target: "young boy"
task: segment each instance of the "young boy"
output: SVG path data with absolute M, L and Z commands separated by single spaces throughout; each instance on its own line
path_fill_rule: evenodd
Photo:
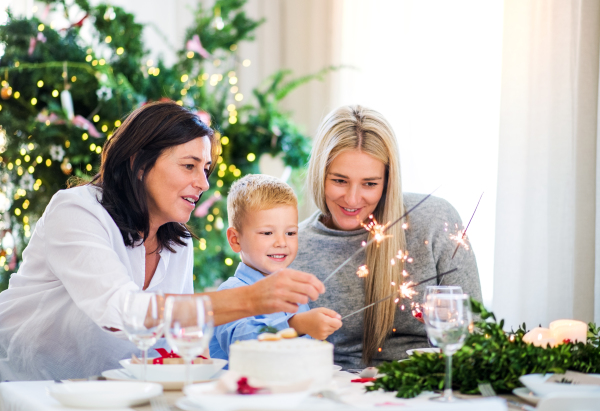
M 229 227 L 227 231 L 228 241 L 234 252 L 240 253 L 242 261 L 238 266 L 234 277 L 230 278 L 220 286 L 218 290 L 250 285 L 277 271 L 288 267 L 296 257 L 298 246 L 298 222 L 297 199 L 291 187 L 279 179 L 265 175 L 247 175 L 233 184 L 228 195 L 227 204 L 229 219 Z M 210 355 L 214 358 L 228 359 L 229 346 L 236 341 L 257 338 L 263 328 L 268 327 L 280 330 L 293 327 L 299 335 L 306 335 L 322 340 L 341 327 L 340 315 L 333 311 L 323 307 L 310 310 L 307 304 L 302 304 L 296 314 L 278 313 L 251 317 L 215 327 L 215 332 L 210 344 Z

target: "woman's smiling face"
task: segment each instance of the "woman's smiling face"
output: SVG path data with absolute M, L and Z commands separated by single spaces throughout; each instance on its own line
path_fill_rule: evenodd
M 157 228 L 169 222 L 186 223 L 189 219 L 201 194 L 209 188 L 208 177 L 208 171 L 212 162 L 211 155 L 211 144 L 208 137 L 200 137 L 185 143 L 169 148 L 160 155 L 152 169 L 144 177 L 145 186 L 148 196 L 148 205 L 151 227 Z
M 347 231 L 359 228 L 361 222 L 365 222 L 374 211 L 382 196 L 385 184 L 385 165 L 373 157 L 358 150 L 349 150 L 341 153 L 330 164 L 325 181 L 325 201 L 331 216 L 325 223 L 332 228 Z

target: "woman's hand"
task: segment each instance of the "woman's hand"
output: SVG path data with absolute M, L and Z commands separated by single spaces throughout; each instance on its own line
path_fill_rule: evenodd
M 252 315 L 258 315 L 279 312 L 295 313 L 298 309 L 298 304 L 307 304 L 309 300 L 316 301 L 319 295 L 325 292 L 325 288 L 322 282 L 317 279 L 314 275 L 290 269 L 285 269 L 275 273 L 271 274 L 264 279 L 246 288 L 248 296 L 248 300 L 251 304 Z
M 325 287 L 314 275 L 290 269 L 285 269 L 268 276 L 252 285 L 213 292 L 202 293 L 198 295 L 206 295 L 211 298 L 214 315 L 215 325 L 220 325 L 248 317 L 279 312 L 295 313 L 298 309 L 298 304 L 306 304 L 310 300 L 316 300 L 320 294 L 325 293 Z

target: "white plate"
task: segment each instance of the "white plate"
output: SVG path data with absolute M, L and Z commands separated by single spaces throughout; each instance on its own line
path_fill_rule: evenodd
M 240 409 L 256 409 L 267 410 L 276 409 L 280 410 L 294 408 L 310 395 L 310 391 L 305 391 L 282 394 L 258 394 L 250 395 L 228 394 L 212 394 L 217 383 L 213 382 L 205 384 L 197 384 L 185 387 L 183 390 L 189 400 L 194 404 L 208 410 L 213 410 L 217 409 L 225 411 Z
M 333 372 L 337 372 L 341 370 L 342 370 L 342 366 L 336 365 L 332 365 L 332 368 Z
M 438 348 L 426 347 L 428 348 L 419 348 L 408 350 L 406 351 L 409 356 L 412 356 L 414 352 L 423 353 L 441 353 L 441 350 Z
M 152 398 L 161 395 L 163 391 L 162 385 L 155 383 L 133 382 L 99 381 L 85 381 L 83 382 L 73 382 L 66 384 L 56 384 L 48 387 L 49 394 L 63 405 L 71 407 L 90 408 L 110 408 L 127 407 L 145 404 Z
M 117 381 L 140 381 L 133 377 L 126 369 L 114 369 L 102 372 L 102 376 L 108 380 Z M 177 390 L 181 390 L 186 383 L 183 381 L 152 381 L 158 384 L 162 385 L 163 389 L 169 391 Z M 194 381 L 194 383 L 201 383 L 212 382 L 216 380 L 224 371 L 220 371 L 211 379 L 199 381 Z
M 520 387 L 522 388 L 517 388 L 513 389 L 513 394 L 514 394 L 518 397 L 530 403 L 535 405 L 540 401 L 540 397 L 536 396 L 532 391 L 525 387 Z
M 185 411 L 205 411 L 204 409 L 197 405 L 188 398 L 186 397 L 182 397 L 177 400 L 175 404 L 177 408 L 178 408 Z
M 147 369 L 146 380 L 154 382 L 180 382 L 185 381 L 185 364 L 148 364 Z M 213 364 L 195 364 L 191 366 L 192 379 L 195 381 L 204 381 L 213 378 L 228 362 L 222 359 L 212 359 Z M 119 361 L 121 366 L 137 379 L 141 379 L 143 364 L 131 364 L 131 359 Z
M 550 383 L 545 383 L 546 379 L 550 378 L 554 374 L 551 373 L 547 374 L 530 374 L 519 377 L 520 382 L 527 387 L 531 391 L 538 396 L 543 397 L 555 393 L 583 393 L 600 392 L 600 385 L 574 384 Z M 596 377 L 600 377 L 600 374 L 587 374 Z

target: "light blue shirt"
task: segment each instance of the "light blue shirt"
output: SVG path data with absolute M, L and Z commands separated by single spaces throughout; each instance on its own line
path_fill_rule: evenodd
M 236 341 L 243 340 L 256 339 L 260 333 L 261 328 L 267 326 L 273 327 L 280 331 L 289 327 L 288 321 L 295 313 L 278 312 L 280 313 L 275 313 L 250 317 L 215 327 L 214 335 L 210 343 L 210 357 L 228 360 L 229 346 Z M 235 276 L 230 278 L 220 285 L 218 290 L 222 290 L 251 285 L 265 278 L 261 273 L 240 262 L 236 270 Z M 309 311 L 309 304 L 300 304 L 297 313 Z

